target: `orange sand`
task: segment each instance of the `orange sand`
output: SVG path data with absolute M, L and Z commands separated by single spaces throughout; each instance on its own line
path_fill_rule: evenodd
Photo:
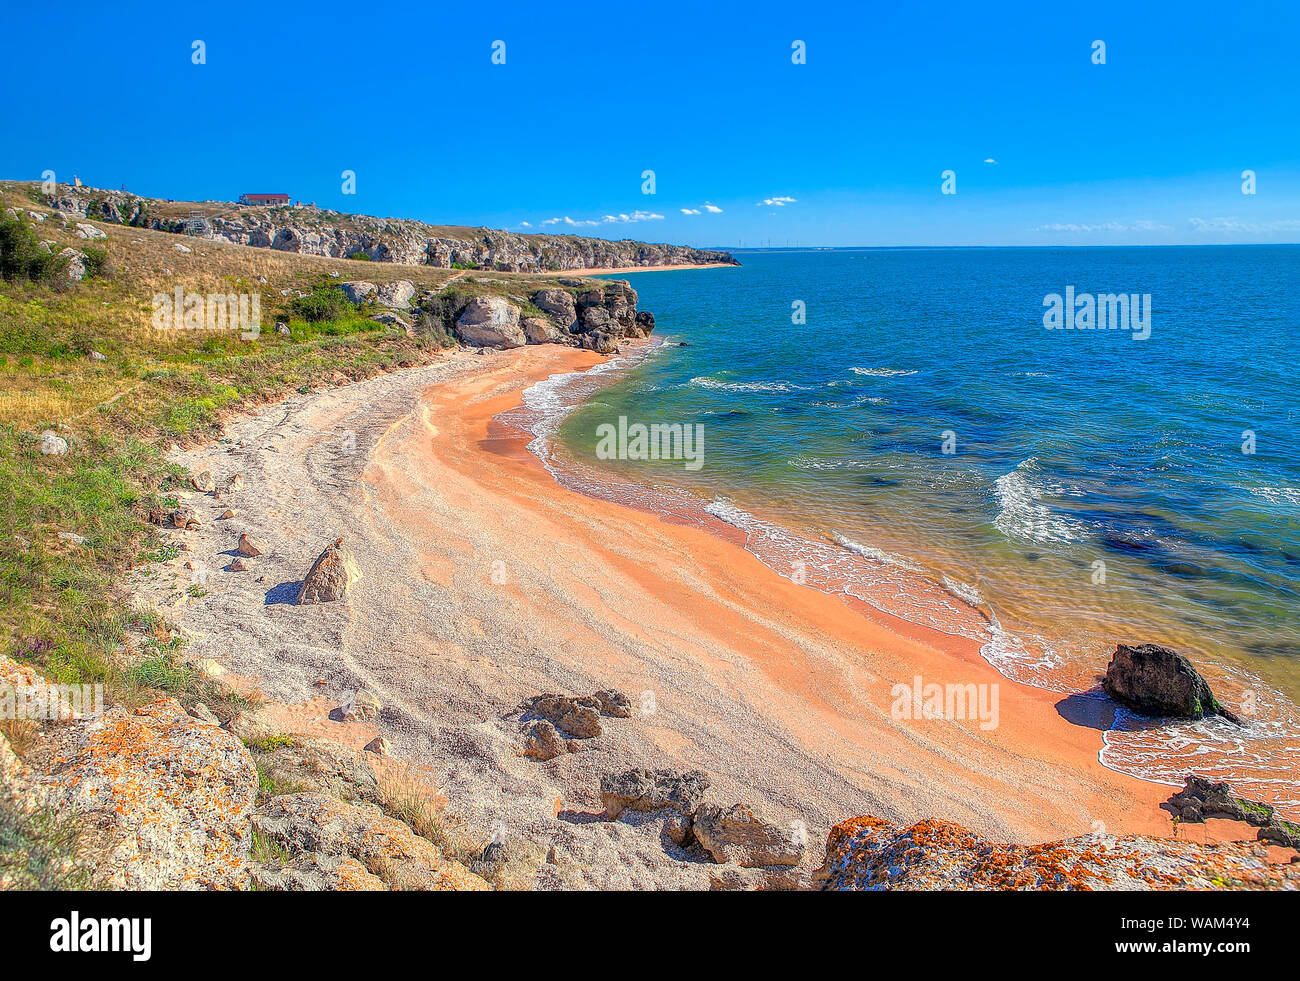
M 448 490 L 468 485 L 466 521 L 493 520 L 527 528 L 552 541 L 557 552 L 576 550 L 614 572 L 628 598 L 626 609 L 603 609 L 627 634 L 705 657 L 704 650 L 727 652 L 703 665 L 720 687 L 763 707 L 813 757 L 833 745 L 845 771 L 914 790 L 922 800 L 937 787 L 1017 831 L 1028 842 L 1099 831 L 1169 836 L 1171 820 L 1158 806 L 1172 790 L 1114 772 L 1098 763 L 1102 729 L 1071 724 L 1057 710 L 1061 695 L 1009 682 L 984 661 L 974 643 L 885 618 L 870 607 L 794 584 L 773 572 L 734 542 L 642 512 L 583 496 L 561 487 L 527 450 L 525 441 L 493 419 L 520 403 L 523 388 L 554 373 L 584 369 L 604 360 L 591 352 L 531 347 L 493 358 L 484 372 L 428 390 L 429 457 L 407 464 L 453 475 Z M 976 722 L 896 721 L 890 717 L 891 685 L 910 682 L 918 674 L 927 682 L 1000 685 L 1000 726 L 981 732 Z M 1180 832 L 1194 840 L 1253 838 L 1253 829 L 1218 821 Z M 522 615 L 546 619 L 548 612 L 523 589 L 512 592 Z M 401 511 L 400 490 L 380 482 L 379 493 L 390 514 Z M 665 751 L 680 749 L 670 731 L 656 737 Z M 574 628 L 575 646 L 590 639 Z M 583 602 L 601 604 L 594 593 Z

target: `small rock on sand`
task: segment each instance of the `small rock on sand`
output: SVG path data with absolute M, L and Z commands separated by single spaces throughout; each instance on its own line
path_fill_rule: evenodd
M 350 586 L 362 577 L 350 550 L 345 547 L 343 538 L 339 538 L 325 548 L 317 558 L 305 578 L 297 598 L 297 604 L 314 604 L 344 599 Z
M 364 750 L 371 753 L 382 756 L 387 756 L 391 755 L 391 744 L 387 739 L 381 736 L 378 736 L 365 745 Z
M 670 807 L 685 815 L 693 812 L 710 784 L 708 777 L 701 771 L 675 772 L 661 769 L 652 771 L 639 768 L 619 773 L 607 773 L 600 779 L 600 796 L 610 820 L 616 820 L 625 810 L 648 811 Z
M 550 693 L 543 693 L 524 702 L 521 707 L 526 713 L 546 720 L 568 735 L 579 739 L 592 738 L 601 734 L 602 730 L 599 717 L 599 710 L 593 699 L 576 698 Z
M 548 720 L 538 720 L 532 724 L 526 735 L 523 756 L 545 762 L 571 751 L 568 743 L 562 738 L 554 725 Z
M 204 492 L 209 492 L 215 489 L 215 483 L 210 471 L 204 470 L 194 475 L 191 479 L 192 486 L 197 490 Z
M 377 696 L 368 690 L 363 689 L 358 691 L 348 699 L 337 710 L 344 721 L 369 721 L 377 717 L 382 708 L 382 702 Z
M 240 555 L 251 557 L 262 555 L 264 551 L 262 547 L 262 543 L 248 535 L 247 533 L 242 533 L 239 539 L 237 549 Z
M 699 844 L 719 863 L 735 862 L 743 867 L 797 866 L 802 858 L 806 847 L 806 837 L 797 826 L 784 826 L 765 820 L 743 805 L 735 804 L 725 809 L 715 804 L 703 804 L 695 812 L 691 830 Z

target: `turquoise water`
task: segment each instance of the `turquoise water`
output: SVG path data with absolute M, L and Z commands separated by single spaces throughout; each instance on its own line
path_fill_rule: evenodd
M 982 640 L 986 657 L 1009 678 L 1067 693 L 1092 693 L 1116 641 L 1166 643 L 1190 654 L 1229 704 L 1245 710 L 1251 721 L 1243 734 L 1216 720 L 1178 728 L 1178 740 L 1122 713 L 1102 757 L 1109 765 L 1174 783 L 1188 767 L 1253 784 L 1260 795 L 1293 806 L 1300 798 L 1300 454 L 1295 360 L 1300 351 L 1300 246 L 1261 247 L 829 250 L 740 254 L 743 267 L 634 275 L 641 308 L 655 312 L 662 347 L 606 370 L 600 387 L 568 411 L 545 450 L 557 470 L 644 489 L 644 507 L 688 500 L 746 532 L 751 550 L 776 570 L 814 587 L 849 592 L 893 613 Z M 597 456 L 599 427 L 623 417 L 630 422 L 699 425 L 704 451 L 698 471 L 677 460 L 607 460 Z M 1150 330 L 1047 330 L 1044 297 L 1074 292 L 1150 295 Z M 797 300 L 806 307 L 806 323 L 791 322 Z

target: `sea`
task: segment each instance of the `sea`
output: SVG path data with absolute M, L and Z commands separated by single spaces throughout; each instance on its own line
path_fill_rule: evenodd
M 1116 644 L 1160 643 L 1188 654 L 1244 726 L 1211 717 L 1194 723 L 1147 719 L 1121 708 L 1105 735 L 1100 761 L 1116 770 L 1177 787 L 1188 772 L 1231 781 L 1238 792 L 1300 818 L 1300 309 L 1300 246 L 808 249 L 737 252 L 741 267 L 627 275 L 657 323 L 654 339 L 588 372 L 555 376 L 526 392 L 523 414 L 533 450 L 562 483 L 589 494 L 680 518 L 724 522 L 771 569 L 807 587 L 855 597 L 891 615 L 978 642 L 985 658 L 1009 680 L 1061 693 L 1063 715 L 1081 699 L 1106 699 L 1098 684 Z M 634 438 L 639 424 L 663 439 L 657 460 Z

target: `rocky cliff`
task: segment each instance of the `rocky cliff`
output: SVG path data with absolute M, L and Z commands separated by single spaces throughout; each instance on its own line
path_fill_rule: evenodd
M 373 261 L 445 268 L 485 269 L 503 272 L 541 272 L 599 268 L 631 268 L 662 265 L 739 264 L 729 253 L 629 240 L 614 241 L 565 235 L 518 234 L 481 228 L 430 225 L 409 219 L 385 219 L 308 207 L 246 207 L 224 202 L 167 202 L 126 193 L 62 185 L 52 194 L 42 196 L 46 204 L 66 216 L 187 234 L 206 239 L 301 254 L 338 258 L 364 257 Z
M 865 815 L 839 824 L 829 833 L 825 863 L 816 876 L 826 890 L 1149 890 L 1300 889 L 1300 864 L 1273 864 L 1263 843 L 1200 844 L 1192 841 L 1096 834 L 1033 846 L 989 842 L 961 826 L 941 820 L 928 820 L 906 827 Z

